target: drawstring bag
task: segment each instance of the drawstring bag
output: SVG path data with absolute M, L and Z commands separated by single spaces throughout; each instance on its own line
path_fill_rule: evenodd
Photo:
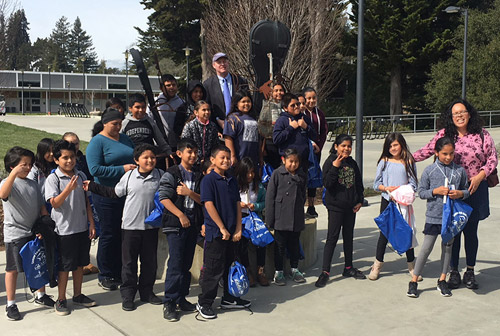
M 262 184 L 264 184 L 268 183 L 272 175 L 273 171 L 273 169 L 270 164 L 266 163 L 265 163 L 263 167 L 262 176 L 262 181 L 261 179 Z
M 46 259 L 45 249 L 40 239 L 36 238 L 34 240 L 30 241 L 23 246 L 19 252 L 21 256 L 24 270 L 29 287 L 34 290 L 38 290 L 50 282 L 50 281 Z
M 249 288 L 249 282 L 246 271 L 245 267 L 235 260 L 230 267 L 228 278 L 228 288 L 230 295 L 236 297 L 240 297 L 244 295 L 248 292 Z
M 242 235 L 246 238 L 251 240 L 253 245 L 260 247 L 266 246 L 275 240 L 262 220 L 255 212 L 250 211 L 248 216 L 242 219 L 242 227 L 243 225 Z
M 391 201 L 387 207 L 379 216 L 374 219 L 380 230 L 388 240 L 396 252 L 401 255 L 411 248 L 412 244 L 412 237 L 413 231 L 409 224 L 405 220 L 398 209 L 395 203 Z
M 314 151 L 311 140 L 310 142 L 309 140 L 309 155 L 308 160 L 309 162 L 307 187 L 310 188 L 321 188 L 323 185 L 323 181 L 322 172 L 318 161 L 315 154 L 314 155 Z
M 159 192 L 157 191 L 154 196 L 154 202 L 155 206 L 148 217 L 145 219 L 145 223 L 154 227 L 161 227 L 162 225 L 162 215 L 165 208 L 163 204 L 160 202 L 159 197 Z
M 447 243 L 463 230 L 468 221 L 473 209 L 467 204 L 461 200 L 457 199 L 453 200 L 448 196 L 445 205 L 444 203 L 443 209 L 442 222 L 441 235 L 443 243 Z

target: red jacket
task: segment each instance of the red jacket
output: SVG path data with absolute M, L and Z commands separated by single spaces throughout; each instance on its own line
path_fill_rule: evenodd
M 322 150 L 325 143 L 328 132 L 328 127 L 324 113 L 316 106 L 312 112 L 306 109 L 305 113 L 312 121 L 311 125 L 316 132 L 318 137 L 314 140 L 321 150 Z

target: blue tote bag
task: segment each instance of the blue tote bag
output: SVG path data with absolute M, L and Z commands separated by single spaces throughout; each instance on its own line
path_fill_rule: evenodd
M 266 246 L 274 241 L 274 239 L 272 235 L 269 231 L 264 223 L 255 212 L 250 211 L 248 216 L 242 219 L 242 235 L 246 238 L 251 240 L 253 245 L 260 247 Z
M 145 223 L 150 225 L 154 227 L 161 227 L 162 225 L 162 214 L 164 209 L 165 209 L 164 205 L 160 202 L 159 197 L 159 192 L 157 191 L 154 196 L 154 201 L 155 207 L 151 212 L 149 216 L 145 219 Z
M 396 252 L 400 255 L 404 253 L 411 248 L 412 242 L 412 234 L 413 230 L 405 220 L 397 208 L 396 204 L 391 201 L 387 207 L 379 216 L 374 219 L 380 230 L 388 240 Z
M 244 295 L 248 292 L 249 288 L 249 282 L 246 271 L 245 267 L 235 260 L 230 267 L 228 278 L 228 290 L 231 295 L 235 297 L 240 297 Z
M 50 281 L 46 259 L 45 249 L 40 239 L 36 238 L 33 240 L 28 242 L 21 248 L 20 253 L 22 259 L 23 267 L 29 287 L 36 291 L 50 282 Z
M 273 171 L 273 169 L 270 164 L 266 163 L 263 166 L 262 177 L 261 181 L 263 185 L 264 184 L 268 183 L 272 175 Z
M 321 188 L 323 185 L 323 181 L 322 172 L 318 161 L 314 153 L 313 147 L 311 141 L 309 141 L 309 155 L 308 160 L 309 162 L 307 187 L 310 188 Z
M 467 223 L 471 213 L 473 209 L 467 204 L 461 200 L 457 199 L 453 200 L 448 197 L 447 196 L 447 200 L 443 207 L 442 226 L 441 231 L 441 235 L 443 243 L 448 243 L 451 239 L 462 231 Z

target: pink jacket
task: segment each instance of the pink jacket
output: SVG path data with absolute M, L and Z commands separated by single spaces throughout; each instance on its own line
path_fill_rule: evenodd
M 480 134 L 468 134 L 460 138 L 458 138 L 455 144 L 455 153 L 454 162 L 462 167 L 466 170 L 468 178 L 471 178 L 475 176 L 483 169 L 488 177 L 497 166 L 498 162 L 497 153 L 494 142 L 489 132 L 482 128 L 484 142 Z M 444 136 L 444 129 L 440 129 L 429 143 L 414 153 L 413 156 L 417 162 L 425 160 L 434 154 L 434 149 L 436 141 L 440 138 Z

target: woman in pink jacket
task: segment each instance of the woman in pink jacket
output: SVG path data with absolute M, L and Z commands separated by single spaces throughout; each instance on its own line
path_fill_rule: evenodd
M 437 140 L 445 135 L 455 141 L 455 153 L 454 162 L 466 169 L 469 182 L 469 190 L 471 195 L 465 202 L 472 206 L 473 211 L 463 232 L 465 239 L 466 262 L 467 268 L 463 276 L 463 283 L 470 289 L 477 289 L 478 285 L 475 279 L 474 270 L 478 248 L 478 238 L 477 234 L 479 221 L 487 218 L 490 214 L 488 186 L 486 179 L 496 168 L 498 161 L 494 142 L 488 131 L 484 130 L 482 120 L 475 108 L 465 100 L 459 99 L 451 103 L 447 109 L 441 115 L 441 123 L 444 128 L 440 130 L 428 144 L 413 154 L 416 161 L 422 161 L 434 155 L 434 147 Z M 461 234 L 455 237 L 452 251 L 451 270 L 448 285 L 451 289 L 459 287 L 462 279 L 458 270 Z

